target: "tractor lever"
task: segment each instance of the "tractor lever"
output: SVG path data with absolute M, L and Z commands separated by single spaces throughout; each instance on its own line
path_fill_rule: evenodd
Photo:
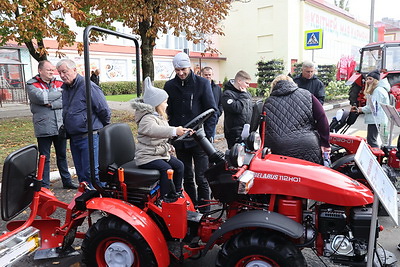
M 172 169 L 168 169 L 167 172 L 168 178 L 170 185 L 170 189 L 168 193 L 164 196 L 163 195 L 165 203 L 171 203 L 177 201 L 178 197 L 179 197 L 177 193 L 176 194 L 176 189 L 174 184 L 173 181 L 173 176 L 174 172 Z

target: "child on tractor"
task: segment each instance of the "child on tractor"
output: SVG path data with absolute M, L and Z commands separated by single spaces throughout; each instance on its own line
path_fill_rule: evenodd
M 144 91 L 143 98 L 134 99 L 131 104 L 135 110 L 135 120 L 138 126 L 137 145 L 135 155 L 136 162 L 139 168 L 148 169 L 156 169 L 160 171 L 160 192 L 163 199 L 170 190 L 170 183 L 167 176 L 167 169 L 174 169 L 173 182 L 177 193 L 180 194 L 182 190 L 182 184 L 184 169 L 183 163 L 178 159 L 170 154 L 173 150 L 173 146 L 168 143 L 169 138 L 176 136 L 180 136 L 192 129 L 169 126 L 166 113 L 168 94 L 163 90 L 152 86 L 149 76 L 144 81 Z

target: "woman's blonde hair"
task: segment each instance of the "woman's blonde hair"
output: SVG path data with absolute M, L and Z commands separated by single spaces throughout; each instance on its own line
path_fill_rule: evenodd
M 161 106 L 162 102 L 161 104 L 155 107 L 156 112 L 164 119 L 168 121 L 168 117 L 167 113 L 163 110 L 162 110 L 160 106 Z
M 273 91 L 276 84 L 280 81 L 285 80 L 291 82 L 295 84 L 292 78 L 289 76 L 282 74 L 280 75 L 278 75 L 271 83 L 271 91 Z
M 377 87 L 379 82 L 378 80 L 374 79 L 373 79 L 371 83 L 367 84 L 366 84 L 364 92 L 364 97 L 365 99 L 367 95 L 371 95 Z

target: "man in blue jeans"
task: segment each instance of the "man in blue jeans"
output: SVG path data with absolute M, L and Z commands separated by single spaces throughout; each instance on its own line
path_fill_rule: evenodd
M 75 189 L 79 186 L 71 180 L 71 176 L 68 170 L 68 165 L 66 155 L 66 139 L 59 136 L 59 129 L 62 124 L 62 98 L 61 87 L 63 83 L 61 80 L 57 80 L 54 76 L 55 66 L 50 62 L 45 60 L 39 62 L 38 67 L 39 74 L 34 77 L 27 82 L 27 89 L 30 102 L 30 108 L 33 115 L 33 121 L 35 136 L 37 137 L 39 153 L 46 157 L 42 182 L 42 187 L 49 188 L 50 184 L 50 155 L 51 145 L 54 144 L 57 165 L 61 178 L 63 184 L 63 188 L 68 189 Z
M 98 171 L 98 135 L 97 131 L 110 123 L 111 113 L 101 88 L 91 81 L 92 122 L 93 136 L 93 147 L 94 151 L 89 151 L 86 100 L 85 78 L 77 73 L 75 62 L 69 59 L 63 59 L 57 63 L 57 69 L 64 83 L 62 87 L 63 89 L 62 95 L 63 99 L 63 114 L 64 126 L 70 138 L 70 146 L 79 182 L 87 182 L 90 187 L 94 187 L 91 183 L 89 153 L 94 153 L 95 179 L 98 185 L 102 185 L 99 180 Z

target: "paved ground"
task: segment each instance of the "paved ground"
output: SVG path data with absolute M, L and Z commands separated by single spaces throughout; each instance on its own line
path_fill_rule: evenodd
M 32 116 L 30 109 L 28 104 L 2 104 L 2 107 L 0 107 L 0 119 L 3 118 L 24 117 L 28 116 Z M 118 110 L 131 110 L 131 108 L 129 102 L 122 102 L 108 101 L 108 103 L 111 109 Z

